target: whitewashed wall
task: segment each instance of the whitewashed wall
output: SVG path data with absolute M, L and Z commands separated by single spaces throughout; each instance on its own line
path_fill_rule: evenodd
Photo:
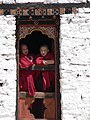
M 15 120 L 16 101 L 16 56 L 15 41 L 16 43 L 15 34 L 15 28 L 16 30 L 15 22 L 15 18 L 12 16 L 0 16 L 0 83 L 3 83 L 3 85 L 4 86 L 0 87 L 0 120 Z
M 19 3 L 23 3 L 34 2 L 32 3 L 37 2 L 51 3 L 77 3 L 86 2 L 86 0 L 0 0 L 0 2 L 7 3 L 15 3 L 15 2 Z M 90 0 L 87 0 L 89 1 L 90 1 Z
M 61 71 L 61 77 L 60 81 L 61 81 L 62 107 L 62 120 L 90 120 L 90 84 L 89 86 L 90 80 L 90 13 L 86 12 L 90 12 L 90 9 L 86 10 L 87 9 L 79 9 L 80 13 L 75 14 L 63 15 L 61 17 L 61 36 L 60 40 L 61 52 L 61 63 L 60 67 Z M 0 16 L 0 83 L 3 83 L 3 85 L 0 89 L 0 120 L 15 120 L 16 102 L 16 56 L 15 41 L 16 43 L 15 32 L 16 28 L 15 23 L 15 17 L 13 16 Z
M 85 9 L 81 10 L 81 9 L 79 10 L 83 12 L 81 13 L 66 15 L 62 15 L 61 18 L 61 46 L 61 67 L 60 65 L 61 71 L 61 86 L 62 102 L 61 100 L 62 106 L 62 120 L 90 120 L 90 13 L 85 13 Z M 90 12 L 90 9 L 88 9 L 89 11 Z

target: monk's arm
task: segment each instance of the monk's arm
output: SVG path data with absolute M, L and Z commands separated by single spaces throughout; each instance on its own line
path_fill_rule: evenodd
M 45 65 L 54 64 L 54 60 L 43 60 L 43 62 Z
M 28 68 L 33 65 L 33 62 L 27 58 L 22 58 L 19 63 L 21 68 Z

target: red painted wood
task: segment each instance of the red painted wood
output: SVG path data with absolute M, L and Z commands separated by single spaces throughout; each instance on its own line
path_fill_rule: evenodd
M 33 100 L 29 98 L 24 98 L 26 99 L 19 99 L 18 104 L 18 120 L 35 120 L 34 115 L 32 114 L 30 114 L 30 110 L 29 112 L 28 107 L 30 107 L 30 102 Z
M 49 120 L 55 120 L 55 98 L 51 98 L 50 100 L 50 98 L 46 98 L 44 101 L 45 107 L 47 108 L 44 113 L 44 118 L 46 118 L 47 120 L 51 119 Z

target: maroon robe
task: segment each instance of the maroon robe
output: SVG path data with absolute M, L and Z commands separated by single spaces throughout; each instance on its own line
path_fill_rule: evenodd
M 55 71 L 52 71 L 46 70 L 44 71 L 36 71 L 36 75 L 34 76 L 36 76 L 35 81 L 37 83 L 38 76 L 40 80 L 40 78 L 39 75 L 42 74 L 42 84 L 41 82 L 42 88 L 41 87 L 42 90 L 40 91 L 51 91 L 49 88 L 52 86 L 55 91 Z M 43 63 L 43 60 L 54 60 L 54 55 L 53 54 L 49 52 L 46 56 L 42 57 L 43 56 L 39 55 L 36 57 L 36 64 L 41 66 L 45 65 Z M 38 84 L 39 84 L 39 83 L 38 82 Z M 40 88 L 40 85 L 39 86 Z
M 30 96 L 33 96 L 35 94 L 36 90 L 34 84 L 34 72 L 30 70 L 26 69 L 27 70 L 22 69 L 24 70 L 19 69 L 19 90 L 22 91 L 28 92 Z M 20 68 L 28 68 L 33 65 L 33 62 L 29 59 L 34 57 L 32 56 L 34 55 L 30 54 L 26 55 L 28 56 L 21 54 L 19 60 L 19 64 Z

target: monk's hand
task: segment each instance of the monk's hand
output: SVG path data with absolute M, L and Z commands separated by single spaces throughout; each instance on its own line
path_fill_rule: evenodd
M 31 62 L 33 62 L 33 57 L 31 55 L 30 58 Z
M 48 62 L 45 60 L 43 60 L 43 64 L 46 65 L 48 65 Z

